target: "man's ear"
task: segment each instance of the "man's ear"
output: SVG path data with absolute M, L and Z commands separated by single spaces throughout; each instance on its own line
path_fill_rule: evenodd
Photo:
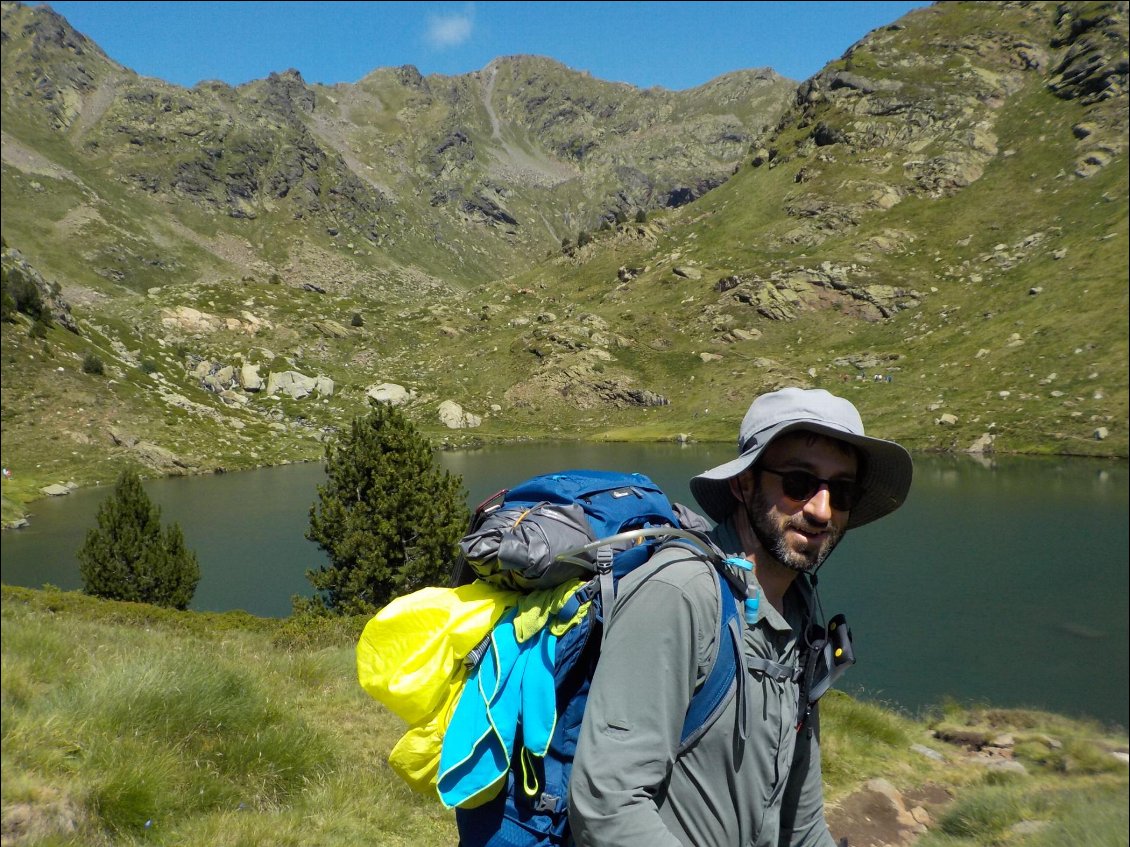
M 749 469 L 734 477 L 731 477 L 728 481 L 731 493 L 737 501 L 744 504 L 746 501 L 746 496 L 753 493 L 753 473 Z

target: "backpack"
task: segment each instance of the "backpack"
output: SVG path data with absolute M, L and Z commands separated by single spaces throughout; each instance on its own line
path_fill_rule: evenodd
M 476 509 L 451 579 L 455 587 L 478 579 L 508 590 L 537 591 L 571 580 L 585 580 L 557 615 L 566 620 L 587 602 L 590 606 L 582 619 L 555 641 L 551 664 L 557 716 L 540 755 L 532 755 L 521 742 L 521 725 L 501 790 L 489 801 L 471 808 L 455 808 L 461 847 L 560 847 L 571 843 L 567 815 L 568 783 L 590 684 L 599 656 L 606 614 L 611 611 L 620 578 L 646 562 L 661 547 L 672 542 L 692 546 L 712 561 L 721 606 L 719 649 L 713 668 L 691 701 L 682 731 L 681 746 L 685 749 L 706 731 L 727 703 L 741 681 L 741 629 L 738 600 L 745 604 L 744 583 L 726 577 L 726 557 L 705 537 L 706 521 L 683 506 L 673 505 L 653 481 L 644 475 L 590 470 L 573 470 L 539 476 L 491 497 Z M 467 661 L 481 660 L 484 651 L 476 649 Z

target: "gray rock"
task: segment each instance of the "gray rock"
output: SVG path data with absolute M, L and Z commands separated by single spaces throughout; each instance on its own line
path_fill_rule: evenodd
M 458 404 L 451 400 L 446 400 L 441 403 L 438 409 L 438 415 L 440 420 L 447 428 L 454 429 L 474 428 L 480 426 L 482 421 L 481 417 L 468 413 Z
M 246 394 L 230 389 L 226 389 L 219 393 L 220 400 L 229 405 L 238 406 L 245 406 L 250 403 L 250 399 Z
M 995 437 L 988 433 L 984 433 L 978 438 L 967 448 L 966 452 L 971 453 L 978 454 L 987 452 L 991 452 Z
M 191 470 L 190 464 L 167 449 L 145 441 L 141 441 L 132 449 L 137 458 L 147 466 L 167 475 L 183 475 Z
M 269 397 L 280 392 L 288 395 L 294 399 L 300 399 L 307 396 L 315 390 L 317 383 L 315 378 L 306 376 L 296 371 L 285 371 L 277 373 L 273 372 L 269 374 L 266 393 Z
M 318 332 L 327 337 L 332 338 L 342 338 L 349 335 L 349 330 L 337 322 L 327 319 L 318 320 L 312 321 L 312 325 Z
M 248 392 L 257 392 L 261 390 L 263 386 L 263 382 L 258 372 L 259 365 L 247 363 L 241 367 L 239 381 L 244 390 Z
M 116 445 L 128 448 L 131 448 L 139 442 L 139 438 L 133 434 L 123 431 L 116 427 L 109 427 L 108 432 L 111 439 Z
M 910 749 L 914 752 L 927 758 L 937 761 L 944 761 L 944 756 L 939 752 L 924 745 L 918 744 L 912 744 Z
M 53 484 L 40 489 L 41 493 L 50 496 L 63 496 L 68 494 L 72 491 L 68 486 L 61 484 Z
M 409 390 L 398 384 L 384 383 L 371 387 L 366 391 L 366 395 L 375 402 L 398 406 L 406 404 L 415 398 L 415 392 Z

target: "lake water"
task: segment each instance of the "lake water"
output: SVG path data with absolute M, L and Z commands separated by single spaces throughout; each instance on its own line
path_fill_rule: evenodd
M 1126 463 L 1078 459 L 999 458 L 989 463 L 961 457 L 916 457 L 915 483 L 905 506 L 888 518 L 850 533 L 821 571 L 820 592 L 826 614 L 845 612 L 853 631 L 858 663 L 840 682 L 844 690 L 914 712 L 947 700 L 1042 708 L 1128 726 L 1128 475 Z M 191 608 L 203 610 L 243 609 L 262 616 L 287 616 L 292 596 L 312 593 L 304 572 L 326 561 L 319 548 L 304 539 L 310 507 L 325 476 L 319 463 L 224 475 L 156 480 L 144 484 L 166 522 L 177 520 L 201 564 L 202 577 Z M 600 445 L 568 443 L 519 445 L 440 454 L 441 464 L 463 477 L 471 505 L 529 475 L 574 466 L 646 472 L 675 499 L 693 505 L 686 482 L 693 474 L 733 457 L 730 445 Z M 9 584 L 38 587 L 46 583 L 68 590 L 81 587 L 75 555 L 109 486 L 36 502 L 29 528 L 2 533 L 2 580 Z

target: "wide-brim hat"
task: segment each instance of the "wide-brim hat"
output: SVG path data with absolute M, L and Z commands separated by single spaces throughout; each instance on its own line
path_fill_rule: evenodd
M 691 480 L 690 489 L 697 502 L 714 521 L 722 522 L 731 514 L 738 502 L 731 491 L 729 481 L 753 465 L 771 442 L 783 434 L 799 430 L 821 434 L 854 446 L 860 452 L 862 473 L 859 479 L 864 492 L 860 500 L 850 512 L 847 528 L 858 527 L 891 513 L 905 501 L 913 477 L 913 464 L 909 453 L 897 443 L 867 436 L 860 416 L 853 404 L 822 389 L 786 388 L 756 397 L 744 418 L 739 433 L 739 454 L 737 458 L 704 472 Z

